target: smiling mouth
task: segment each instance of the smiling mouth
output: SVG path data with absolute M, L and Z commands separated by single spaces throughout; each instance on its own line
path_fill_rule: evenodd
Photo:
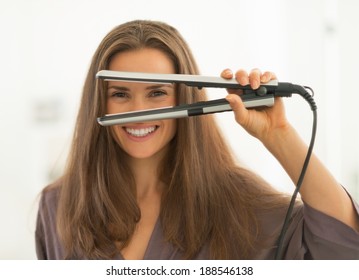
M 140 128 L 133 128 L 123 127 L 123 128 L 126 132 L 127 133 L 132 136 L 137 137 L 145 137 L 153 133 L 157 130 L 159 126 L 150 126 L 152 127 Z

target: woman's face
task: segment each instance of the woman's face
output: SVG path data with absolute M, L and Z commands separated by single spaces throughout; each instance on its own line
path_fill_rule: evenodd
M 115 81 L 109 81 L 107 92 L 107 113 L 110 114 L 163 107 L 172 106 L 176 105 L 176 96 L 174 84 L 164 84 L 142 83 Z M 176 121 L 172 119 L 168 120 L 164 120 L 118 125 L 113 127 L 118 143 L 125 152 L 133 158 L 141 159 L 150 158 L 164 151 L 176 133 Z M 156 49 L 144 48 L 144 49 L 129 51 L 120 53 L 114 56 L 111 61 L 109 66 L 109 70 L 119 71 L 140 72 L 168 74 L 174 74 L 175 70 L 172 61 L 162 52 Z

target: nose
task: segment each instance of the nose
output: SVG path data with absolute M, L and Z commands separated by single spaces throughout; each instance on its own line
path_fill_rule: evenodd
M 149 107 L 144 97 L 140 95 L 137 96 L 133 98 L 132 99 L 129 105 L 130 105 L 129 108 L 130 111 L 136 111 L 149 109 Z

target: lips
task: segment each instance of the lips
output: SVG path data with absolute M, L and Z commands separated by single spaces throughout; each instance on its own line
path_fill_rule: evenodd
M 141 127 L 123 127 L 127 134 L 128 134 L 131 136 L 139 138 L 143 138 L 153 133 L 157 130 L 158 126 L 154 125 L 153 126 Z

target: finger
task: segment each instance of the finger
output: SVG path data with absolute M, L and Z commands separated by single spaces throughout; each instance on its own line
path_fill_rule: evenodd
M 226 79 L 230 79 L 233 78 L 233 74 L 232 70 L 227 68 L 228 69 L 223 70 L 221 73 L 221 77 Z M 238 89 L 226 89 L 229 94 L 242 94 L 243 91 Z
M 231 79 L 233 76 L 233 71 L 232 73 L 231 69 L 227 69 L 229 68 L 226 69 L 221 72 L 221 77 L 227 79 Z
M 272 72 L 267 71 L 262 74 L 260 79 L 262 83 L 266 83 L 270 81 L 270 80 L 274 80 L 277 79 L 276 75 Z
M 230 94 L 226 96 L 226 100 L 228 101 L 235 115 L 235 117 L 236 121 L 240 124 L 244 124 L 248 112 L 243 103 L 241 99 L 238 95 L 234 94 Z
M 261 80 L 261 71 L 257 68 L 256 68 L 252 70 L 249 75 L 249 82 L 251 86 L 252 89 L 256 89 L 259 88 Z
M 245 70 L 241 69 L 239 70 L 235 73 L 235 77 L 237 81 L 240 85 L 244 86 L 250 83 L 249 82 L 248 74 Z

